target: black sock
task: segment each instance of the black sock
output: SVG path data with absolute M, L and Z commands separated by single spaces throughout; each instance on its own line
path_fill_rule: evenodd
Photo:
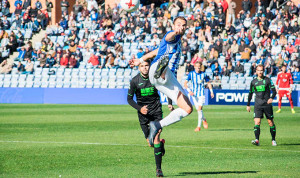
M 254 128 L 254 133 L 257 140 L 259 140 L 260 132 L 260 125 L 255 125 Z
M 274 125 L 270 127 L 270 131 L 272 138 L 272 140 L 275 140 L 276 132 L 276 126 Z
M 154 144 L 154 154 L 156 163 L 156 167 L 157 169 L 161 169 L 162 157 L 163 154 L 162 145 L 161 143 L 157 144 Z

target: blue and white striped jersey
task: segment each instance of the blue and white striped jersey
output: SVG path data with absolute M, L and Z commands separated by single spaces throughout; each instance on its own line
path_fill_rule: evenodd
M 152 62 L 151 65 L 159 60 L 162 56 L 167 55 L 169 55 L 169 64 L 168 66 L 172 72 L 176 75 L 180 59 L 181 49 L 181 36 L 179 35 L 176 36 L 174 41 L 170 42 L 166 41 L 165 38 L 170 32 L 174 32 L 172 31 L 170 31 L 166 33 L 166 34 L 163 38 L 160 44 L 160 46 L 157 55 Z
M 204 90 L 205 86 L 205 82 L 207 82 L 209 81 L 209 77 L 204 73 L 206 72 L 195 73 L 197 72 L 193 71 L 189 73 L 187 79 L 185 80 L 190 81 L 191 81 L 192 87 L 192 92 L 195 94 L 193 95 L 197 97 L 201 96 L 205 96 Z

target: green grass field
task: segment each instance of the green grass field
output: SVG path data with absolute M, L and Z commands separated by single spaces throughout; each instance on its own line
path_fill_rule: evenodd
M 153 149 L 148 147 L 139 126 L 136 111 L 129 106 L 93 105 L 34 105 L 0 104 L 0 177 L 124 177 L 155 177 L 155 163 L 153 155 Z M 262 120 L 261 133 L 261 147 L 251 145 L 251 141 L 254 137 L 253 130 L 254 123 L 252 119 L 253 112 L 248 113 L 245 106 L 208 106 L 203 109 L 209 125 L 208 129 L 195 134 L 194 129 L 197 123 L 197 111 L 180 122 L 165 128 L 161 136 L 166 139 L 166 154 L 163 158 L 163 171 L 166 177 L 175 177 L 179 176 L 188 177 L 208 176 L 213 177 L 300 177 L 300 109 L 296 108 L 296 114 L 292 115 L 289 107 L 284 107 L 282 114 L 275 114 L 275 121 L 277 128 L 277 147 L 272 147 L 269 127 L 266 120 Z M 164 105 L 164 115 L 170 113 Z

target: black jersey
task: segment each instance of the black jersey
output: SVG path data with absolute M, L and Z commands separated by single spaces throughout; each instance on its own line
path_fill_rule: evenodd
M 130 105 L 139 111 L 143 106 L 147 105 L 148 110 L 148 114 L 152 115 L 156 112 L 161 111 L 161 108 L 160 97 L 157 90 L 150 82 L 148 78 L 146 79 L 141 76 L 141 74 L 137 74 L 134 78 L 132 78 L 128 92 L 127 100 Z M 136 96 L 137 103 L 136 104 L 133 100 L 134 93 Z
M 246 105 L 250 106 L 250 102 L 252 98 L 253 93 L 257 94 L 256 95 L 255 100 L 255 104 L 256 106 L 260 106 L 267 105 L 267 101 L 271 98 L 274 99 L 276 95 L 276 90 L 274 85 L 271 79 L 267 77 L 263 77 L 263 79 L 260 79 L 256 78 L 251 81 L 249 94 L 248 99 L 248 104 Z M 272 97 L 271 94 L 271 89 L 272 91 Z

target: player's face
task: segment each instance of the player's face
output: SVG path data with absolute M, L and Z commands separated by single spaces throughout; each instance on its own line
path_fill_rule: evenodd
M 263 76 L 263 71 L 264 73 L 263 67 L 257 67 L 256 72 L 256 73 L 258 76 L 258 77 L 262 78 Z
M 174 24 L 173 29 L 175 31 L 179 29 L 182 29 L 182 31 L 181 35 L 184 35 L 187 27 L 186 21 L 181 19 L 177 19 Z
M 287 72 L 286 71 L 286 67 L 284 65 L 281 70 L 282 70 L 283 73 Z
M 139 70 L 143 76 L 148 76 L 149 70 L 150 65 L 149 64 L 148 62 L 145 62 L 139 65 Z
M 200 72 L 201 65 L 198 63 L 194 65 L 195 72 L 198 73 Z

